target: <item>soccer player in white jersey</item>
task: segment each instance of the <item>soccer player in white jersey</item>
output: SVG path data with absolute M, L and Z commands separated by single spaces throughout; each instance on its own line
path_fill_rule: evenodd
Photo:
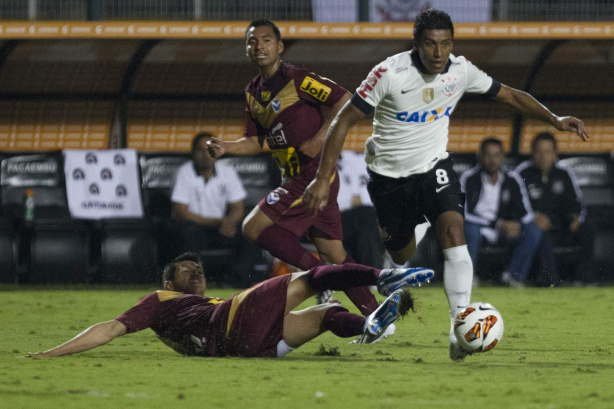
M 316 177 L 304 192 L 304 202 L 314 215 L 327 203 L 330 179 L 348 131 L 357 121 L 374 112 L 373 133 L 366 143 L 365 156 L 370 177 L 368 189 L 376 209 L 383 240 L 394 262 L 404 264 L 415 251 L 414 227 L 426 219 L 435 227 L 444 255 L 444 289 L 448 300 L 451 319 L 461 307 L 470 303 L 473 267 L 466 245 L 463 228 L 465 199 L 447 151 L 449 118 L 464 93 L 484 94 L 508 105 L 522 114 L 552 125 L 561 131 L 575 132 L 583 141 L 589 137 L 581 120 L 573 117 L 558 117 L 527 93 L 510 88 L 493 79 L 464 58 L 452 54 L 454 28 L 448 13 L 435 9 L 429 9 L 417 15 L 413 35 L 413 49 L 390 57 L 375 67 L 356 91 L 353 97 L 339 113 L 329 128 Z M 460 348 L 452 331 L 450 331 L 450 359 L 462 361 L 468 353 Z

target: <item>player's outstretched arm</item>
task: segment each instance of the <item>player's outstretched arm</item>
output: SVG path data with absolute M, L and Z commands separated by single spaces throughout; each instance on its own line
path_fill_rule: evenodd
M 530 94 L 502 85 L 500 90 L 495 99 L 507 104 L 520 113 L 526 116 L 531 117 L 552 125 L 557 129 L 561 131 L 566 131 L 576 133 L 585 142 L 589 137 L 584 127 L 584 122 L 572 116 L 560 117 L 554 114 L 532 96 Z
M 207 148 L 210 155 L 214 158 L 218 158 L 226 153 L 237 155 L 249 156 L 258 154 L 261 151 L 262 147 L 257 136 L 251 137 L 244 137 L 236 141 L 223 141 L 217 138 L 212 138 L 207 143 Z
M 336 167 L 336 163 L 342 149 L 345 139 L 350 128 L 366 115 L 350 102 L 347 102 L 332 122 L 327 134 L 324 144 L 321 156 L 321 160 L 315 178 L 307 187 L 303 196 L 303 201 L 306 205 L 309 212 L 314 215 L 320 210 L 325 207 L 328 201 L 330 186 L 330 180 Z
M 53 357 L 73 354 L 81 352 L 100 346 L 109 342 L 115 338 L 126 334 L 126 327 L 121 322 L 114 320 L 103 322 L 94 325 L 88 328 L 70 340 L 56 347 L 43 352 L 30 353 L 25 357 Z

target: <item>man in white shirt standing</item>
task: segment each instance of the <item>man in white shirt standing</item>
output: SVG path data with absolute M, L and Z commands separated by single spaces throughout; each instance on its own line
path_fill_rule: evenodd
M 234 168 L 223 160 L 217 161 L 209 155 L 206 143 L 214 136 L 207 133 L 199 133 L 193 138 L 191 152 L 192 159 L 180 167 L 177 173 L 171 197 L 174 219 L 180 223 L 180 230 L 184 246 L 183 251 L 192 252 L 198 252 L 204 249 L 226 248 L 230 247 L 234 251 L 239 251 L 243 241 L 238 228 L 244 216 L 244 200 L 246 196 L 246 192 Z M 237 281 L 240 272 L 238 271 L 229 277 L 234 284 L 242 284 Z
M 376 209 L 385 245 L 395 263 L 402 264 L 415 252 L 414 227 L 426 219 L 435 227 L 444 255 L 444 289 L 448 300 L 451 320 L 462 307 L 470 303 L 473 268 L 464 237 L 464 197 L 447 151 L 449 117 L 464 93 L 484 94 L 509 105 L 518 112 L 551 124 L 559 130 L 575 132 L 583 141 L 588 137 L 583 122 L 573 117 L 558 117 L 527 93 L 510 88 L 491 78 L 463 57 L 452 55 L 454 28 L 448 13 L 434 9 L 428 9 L 417 16 L 414 26 L 413 49 L 390 57 L 373 69 L 332 123 L 323 148 L 321 161 L 315 178 L 305 191 L 304 202 L 312 213 L 316 213 L 327 201 L 331 175 L 349 129 L 362 118 L 374 112 L 373 133 L 366 143 L 365 156 L 370 175 L 368 189 Z M 462 360 L 469 354 L 460 348 L 451 329 L 449 354 L 452 360 Z

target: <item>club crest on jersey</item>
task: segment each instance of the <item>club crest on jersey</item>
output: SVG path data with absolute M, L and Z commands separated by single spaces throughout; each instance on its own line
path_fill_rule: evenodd
M 262 91 L 261 94 L 261 100 L 264 102 L 268 102 L 270 100 L 271 96 L 271 91 Z
M 457 91 L 457 87 L 456 80 L 458 79 L 457 77 L 451 78 L 452 77 L 448 77 L 445 79 L 440 80 L 444 83 L 444 85 L 442 91 L 443 95 L 449 97 L 453 96 L 456 92 Z
M 271 102 L 271 105 L 273 109 L 275 112 L 279 112 L 281 105 L 281 101 L 278 97 Z
M 274 191 L 272 193 L 271 191 L 267 197 L 267 203 L 270 205 L 272 205 L 276 203 L 280 200 L 280 197 L 278 193 Z
M 252 108 L 252 111 L 255 113 L 259 111 L 259 107 L 258 104 L 254 104 Z
M 331 92 L 331 88 L 317 81 L 310 76 L 306 76 L 301 84 L 300 89 L 315 98 L 322 102 L 326 101 Z
M 434 89 L 432 88 L 425 88 L 424 90 L 423 88 L 422 98 L 425 103 L 430 103 L 434 98 Z

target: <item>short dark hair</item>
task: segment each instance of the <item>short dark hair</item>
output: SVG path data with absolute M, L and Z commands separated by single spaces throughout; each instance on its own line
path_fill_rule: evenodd
M 272 28 L 274 34 L 277 41 L 281 41 L 281 34 L 279 29 L 276 24 L 269 20 L 265 19 L 258 19 L 260 20 L 255 20 L 250 23 L 247 28 L 245 32 L 245 39 L 247 39 L 248 38 L 250 29 L 253 27 L 253 28 L 262 26 L 266 26 Z
M 503 152 L 503 146 L 502 142 L 499 138 L 491 136 L 486 138 L 482 140 L 479 146 L 479 150 L 478 153 L 481 154 L 483 153 L 487 145 L 496 145 L 500 147 Z
M 186 252 L 177 257 L 170 262 L 165 266 L 163 270 L 162 279 L 163 283 L 169 281 L 173 281 L 175 273 L 177 268 L 177 264 L 183 261 L 193 261 L 197 263 L 202 265 L 202 260 L 199 254 L 194 252 Z
M 537 134 L 534 138 L 531 143 L 531 148 L 532 152 L 534 152 L 536 148 L 538 142 L 543 141 L 549 141 L 553 143 L 555 151 L 557 150 L 557 142 L 555 137 L 552 133 L 545 131 L 547 132 L 542 132 Z
M 201 139 L 205 138 L 209 139 L 215 137 L 213 134 L 206 132 L 200 132 L 195 135 L 192 141 L 191 146 L 191 152 L 194 152 L 197 146 L 197 145 Z
M 419 40 L 424 31 L 429 30 L 450 30 L 452 37 L 454 37 L 454 27 L 451 18 L 446 12 L 434 8 L 430 8 L 417 15 L 414 25 L 413 34 L 413 40 Z

